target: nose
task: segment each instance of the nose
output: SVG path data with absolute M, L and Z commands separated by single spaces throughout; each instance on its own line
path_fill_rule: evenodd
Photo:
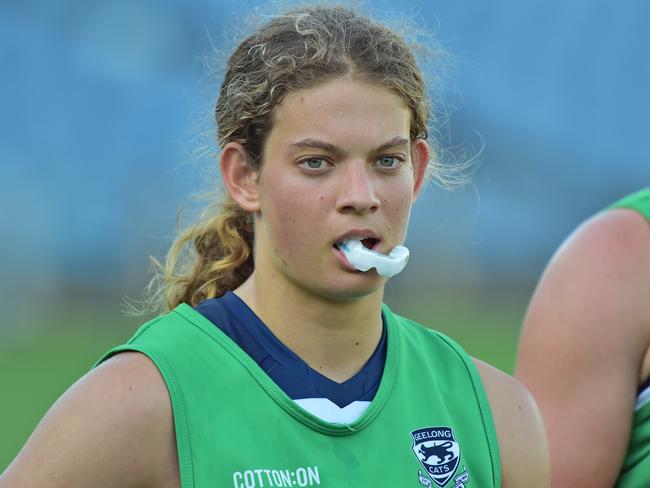
M 351 161 L 345 165 L 344 170 L 340 172 L 339 190 L 338 194 L 337 207 L 340 212 L 362 214 L 375 211 L 379 206 L 380 201 L 377 194 L 376 182 L 374 181 L 372 172 L 368 166 L 364 161 Z

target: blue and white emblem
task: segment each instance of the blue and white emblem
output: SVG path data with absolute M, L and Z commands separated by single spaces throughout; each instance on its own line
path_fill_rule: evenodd
M 440 427 L 429 427 L 416 430 L 411 432 L 413 443 L 412 449 L 418 460 L 429 476 L 438 486 L 443 487 L 449 482 L 456 472 L 460 461 L 460 447 L 454 437 L 453 431 L 450 427 L 442 426 Z M 419 472 L 420 483 L 424 486 L 432 486 L 431 482 L 428 480 Z

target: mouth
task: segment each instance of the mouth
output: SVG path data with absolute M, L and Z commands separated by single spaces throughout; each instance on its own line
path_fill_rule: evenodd
M 348 260 L 341 248 L 342 243 L 349 240 L 355 240 L 360 241 L 365 248 L 378 252 L 382 242 L 381 237 L 373 230 L 366 228 L 359 228 L 355 229 L 352 229 L 340 235 L 336 239 L 332 246 L 334 252 L 338 260 L 346 270 L 358 273 L 363 273 L 357 270 Z
M 347 238 L 341 239 L 332 245 L 335 249 L 340 250 L 339 244 L 346 240 L 359 240 L 366 249 L 375 250 L 380 243 L 380 239 L 372 237 L 354 236 L 348 236 Z

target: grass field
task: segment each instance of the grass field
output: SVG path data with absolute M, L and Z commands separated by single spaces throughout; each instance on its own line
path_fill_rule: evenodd
M 77 379 L 85 374 L 102 353 L 111 347 L 127 340 L 139 324 L 140 320 L 87 312 L 52 319 L 47 327 L 30 331 L 29 335 L 11 338 L 0 335 L 0 381 L 2 396 L 0 403 L 0 472 L 9 464 L 52 403 Z M 444 305 L 429 304 L 424 308 L 425 301 L 414 298 L 412 302 L 402 299 L 398 311 L 416 320 L 434 327 L 458 341 L 473 355 L 509 372 L 513 369 L 518 329 L 523 313 L 521 302 L 481 304 L 444 302 Z
M 105 350 L 127 340 L 137 325 L 137 320 L 126 320 L 118 315 L 112 319 L 108 317 L 99 323 L 84 314 L 55 318 L 48 327 L 30 331 L 28 335 L 10 338 L 0 336 L 0 381 L 2 396 L 0 403 L 0 472 L 4 469 L 15 456 L 42 417 L 55 400 L 76 380 L 87 372 Z

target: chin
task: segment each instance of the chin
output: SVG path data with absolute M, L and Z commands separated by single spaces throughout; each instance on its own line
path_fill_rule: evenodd
M 317 290 L 312 290 L 317 294 L 329 300 L 336 301 L 352 301 L 362 299 L 374 294 L 381 290 L 385 284 L 385 280 L 374 273 L 370 276 L 358 276 L 363 279 L 345 280 L 337 280 L 337 282 L 327 287 L 320 285 Z

